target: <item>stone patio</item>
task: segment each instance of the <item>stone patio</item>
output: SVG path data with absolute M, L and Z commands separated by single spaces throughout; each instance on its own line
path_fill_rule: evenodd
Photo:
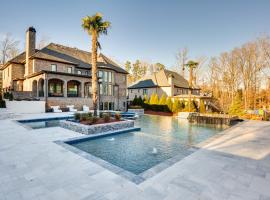
M 144 199 L 151 200 L 168 199 L 187 200 L 193 199 L 200 200 L 240 200 L 270 200 L 270 123 L 253 121 L 244 122 L 226 131 L 221 135 L 200 145 L 201 149 L 192 154 L 138 185 L 70 151 L 55 143 L 56 140 L 63 140 L 78 136 L 79 134 L 59 127 L 31 130 L 25 128 L 11 119 L 18 118 L 39 118 L 51 116 L 62 116 L 66 114 L 16 115 L 9 114 L 9 119 L 3 116 L 4 112 L 0 111 L 0 132 L 0 200 L 33 199 L 37 200 L 50 199 L 64 200 L 72 199 L 91 200 L 100 199 L 109 200 Z

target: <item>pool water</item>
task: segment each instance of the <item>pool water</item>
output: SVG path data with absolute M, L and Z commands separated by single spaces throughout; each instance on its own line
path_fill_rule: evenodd
M 45 121 L 31 122 L 23 123 L 25 124 L 33 129 L 38 129 L 42 128 L 55 127 L 59 126 L 60 120 L 49 120 Z
M 83 151 L 87 152 L 108 162 L 132 173 L 138 175 L 162 162 L 175 156 L 181 155 L 184 157 L 192 153 L 190 149 L 191 146 L 203 141 L 221 131 L 223 127 L 193 125 L 187 122 L 187 120 L 179 119 L 173 117 L 144 115 L 135 120 L 135 126 L 140 127 L 141 131 L 137 132 L 133 132 L 98 138 L 71 144 L 75 147 Z
M 30 128 L 35 129 L 47 128 L 51 127 L 55 127 L 60 126 L 60 121 L 63 120 L 72 118 L 74 117 L 59 117 L 55 118 L 40 119 L 26 120 L 21 120 L 17 121 L 19 122 Z

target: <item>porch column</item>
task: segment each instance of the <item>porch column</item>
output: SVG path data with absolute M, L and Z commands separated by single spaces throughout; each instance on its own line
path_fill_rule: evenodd
M 64 97 L 67 97 L 67 81 L 64 81 L 63 84 L 63 91 Z
M 80 97 L 84 98 L 85 96 L 85 82 L 81 82 L 80 87 Z

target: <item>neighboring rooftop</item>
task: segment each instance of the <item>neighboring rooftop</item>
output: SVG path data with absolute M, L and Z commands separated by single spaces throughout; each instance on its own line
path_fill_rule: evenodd
M 166 87 L 170 86 L 169 79 L 169 78 L 171 75 L 173 79 L 173 83 L 175 87 L 184 88 L 189 88 L 189 84 L 188 81 L 179 74 L 175 72 L 170 70 L 165 69 L 163 70 L 158 71 L 160 72 L 156 72 L 151 75 L 147 75 L 142 78 L 133 84 L 128 87 L 128 89 L 146 88 L 161 87 Z M 196 88 L 198 87 L 193 87 Z

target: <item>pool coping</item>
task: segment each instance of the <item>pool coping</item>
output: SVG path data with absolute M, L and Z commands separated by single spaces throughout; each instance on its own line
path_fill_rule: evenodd
M 143 172 L 137 175 L 133 173 L 115 165 L 107 161 L 93 155 L 89 153 L 72 146 L 72 144 L 102 137 L 107 136 L 126 133 L 136 131 L 140 131 L 141 129 L 142 128 L 135 127 L 131 128 L 123 129 L 115 131 L 111 131 L 103 133 L 90 135 L 86 135 L 68 139 L 64 140 L 60 140 L 54 141 L 55 143 L 72 152 L 86 159 L 95 163 L 116 174 L 138 185 L 139 184 L 158 174 L 159 173 L 164 170 L 198 150 L 200 149 L 192 145 L 187 151 L 189 152 L 187 155 L 179 154 L 162 162 Z
M 55 116 L 49 117 L 43 118 L 45 117 L 39 118 L 21 119 L 17 119 L 11 120 L 15 123 L 23 127 L 28 130 L 35 130 L 35 129 L 28 125 L 27 124 L 27 123 L 36 122 L 46 121 L 59 120 L 63 120 L 71 118 L 73 118 L 73 115 L 70 115 L 66 116 L 57 116 L 59 117 Z M 50 127 L 44 127 L 47 128 L 52 128 Z

